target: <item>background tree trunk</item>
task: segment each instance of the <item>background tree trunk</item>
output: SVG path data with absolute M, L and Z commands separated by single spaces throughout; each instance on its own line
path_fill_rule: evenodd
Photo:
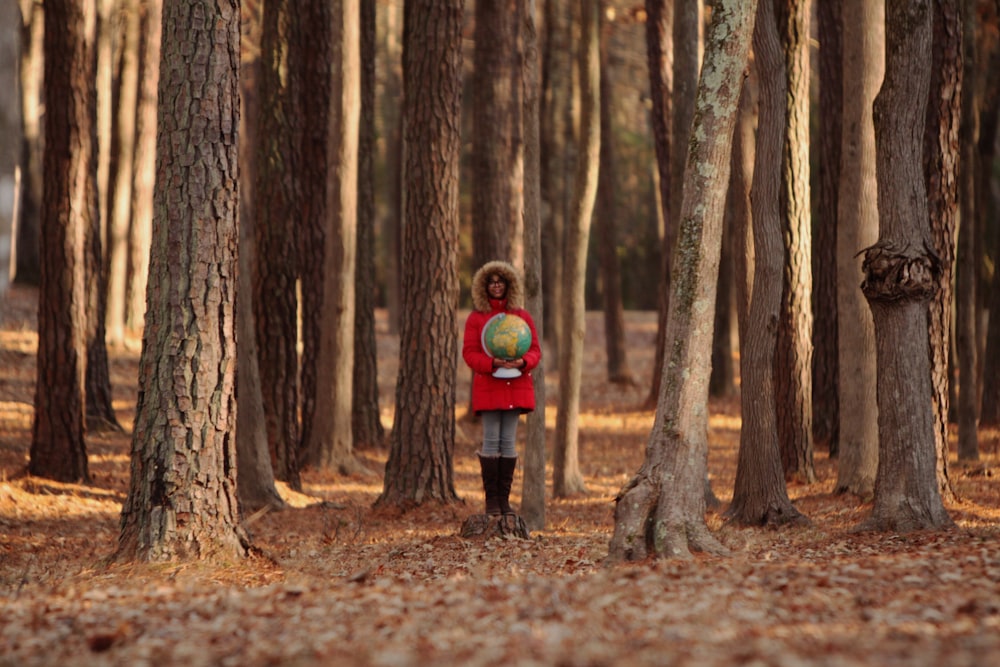
M 559 349 L 559 396 L 553 457 L 553 491 L 556 498 L 586 491 L 579 463 L 579 411 L 581 378 L 584 359 L 586 258 L 594 203 L 596 198 L 600 147 L 600 116 L 599 20 L 600 0 L 587 0 L 582 4 L 581 33 L 579 60 L 581 88 L 581 121 L 573 210 L 568 220 L 565 239 L 564 267 L 563 328 Z
M 785 54 L 787 81 L 787 123 L 783 157 L 783 184 L 781 202 L 785 256 L 784 282 L 775 356 L 774 391 L 777 407 L 777 420 L 783 467 L 786 476 L 810 483 L 816 480 L 813 458 L 812 425 L 812 308 L 811 231 L 809 175 L 809 4 L 807 0 L 785 0 L 777 5 L 776 14 Z
M 22 132 L 22 141 L 19 170 L 20 177 L 15 208 L 14 250 L 12 260 L 14 267 L 14 281 L 19 284 L 40 285 L 40 233 L 42 209 L 44 128 L 42 124 L 44 103 L 43 79 L 44 57 L 44 31 L 45 19 L 41 3 L 30 0 L 19 0 L 21 18 L 19 74 Z
M 97 148 L 96 137 L 95 43 L 96 13 L 93 2 L 85 6 L 71 0 L 50 0 L 45 9 L 44 50 L 44 95 L 51 104 L 45 116 L 44 186 L 45 200 L 41 220 L 41 269 L 39 293 L 37 374 L 29 469 L 30 474 L 66 482 L 90 481 L 84 437 L 85 387 L 87 356 L 87 272 L 91 225 L 97 225 L 98 207 L 96 187 Z
M 522 64 L 523 87 L 524 177 L 524 240 L 525 262 L 524 276 L 526 307 L 533 314 L 539 339 L 544 339 L 544 306 L 542 278 L 542 252 L 540 124 L 540 71 L 537 30 L 535 22 L 536 10 L 535 0 L 525 0 L 521 12 L 524 47 L 524 60 Z M 545 356 L 531 373 L 534 385 L 536 409 L 526 417 L 525 455 L 523 461 L 523 481 L 520 514 L 530 530 L 544 530 L 546 523 L 545 499 L 546 485 L 546 432 L 545 415 L 546 409 Z
M 754 62 L 759 78 L 758 132 L 751 190 L 753 229 L 754 271 L 745 340 L 741 352 L 742 404 L 742 425 L 733 500 L 725 516 L 743 525 L 782 525 L 802 518 L 789 499 L 784 481 L 773 376 L 782 300 L 782 275 L 785 268 L 780 200 L 784 174 L 782 157 L 789 138 L 786 134 L 787 94 L 786 67 L 773 4 L 766 0 L 758 4 L 753 39 Z
M 246 555 L 249 541 L 239 522 L 236 488 L 236 315 L 238 220 L 238 82 L 240 19 L 238 3 L 225 0 L 168 0 L 164 5 L 161 105 L 154 229 L 155 242 L 149 284 L 149 309 L 140 364 L 140 391 L 132 442 L 132 472 L 128 495 L 123 505 L 117 558 L 121 560 L 228 559 Z
M 335 469 L 345 475 L 365 471 L 353 454 L 352 420 L 355 316 L 355 273 L 357 246 L 358 194 L 358 138 L 361 106 L 360 19 L 359 0 L 339 0 L 333 4 L 332 14 L 331 107 L 328 132 L 328 183 L 327 208 L 330 225 L 327 233 L 324 265 L 323 314 L 316 364 L 316 407 L 313 436 L 309 444 L 310 461 L 321 467 Z
M 818 53 L 819 101 L 816 145 L 818 174 L 815 180 L 812 257 L 813 277 L 813 408 L 813 444 L 826 448 L 832 458 L 839 455 L 838 346 L 837 271 L 838 213 L 838 190 L 840 182 L 843 128 L 843 0 L 824 0 L 815 4 L 820 42 Z
M 733 131 L 753 27 L 756 3 L 739 0 L 720 0 L 714 4 L 699 92 L 685 179 L 667 331 L 667 347 L 671 354 L 665 363 L 660 399 L 647 447 L 645 463 L 616 498 L 614 532 L 609 545 L 609 561 L 642 560 L 649 555 L 686 557 L 692 549 L 726 554 L 727 550 L 708 530 L 704 516 L 706 506 L 703 490 L 707 469 L 707 410 L 714 303 Z
M 456 365 L 458 350 L 457 302 L 459 285 L 457 264 L 460 131 L 462 81 L 461 29 L 463 0 L 409 0 L 404 7 L 404 58 L 406 174 L 406 206 L 403 253 L 421 260 L 404 263 L 402 288 L 407 296 L 402 313 L 399 373 L 396 388 L 396 412 L 382 492 L 375 504 L 401 506 L 434 500 L 449 502 L 457 499 L 453 478 L 453 455 L 455 435 Z
M 851 493 L 866 500 L 873 494 L 878 462 L 878 408 L 876 386 L 875 330 L 870 310 L 859 287 L 863 279 L 859 252 L 877 242 L 878 228 L 877 190 L 872 104 L 884 75 L 884 1 L 844 0 L 843 15 L 844 19 L 843 66 L 844 71 L 843 124 L 837 224 L 837 296 L 839 364 L 838 391 L 840 412 L 839 431 L 837 493 Z
M 286 482 L 294 489 L 300 488 L 299 469 L 299 362 L 297 349 L 298 313 L 296 282 L 298 272 L 297 217 L 291 214 L 298 200 L 296 191 L 299 165 L 295 103 L 299 80 L 292 70 L 296 63 L 289 55 L 294 36 L 293 22 L 299 10 L 287 0 L 265 1 L 263 8 L 259 89 L 261 106 L 258 121 L 256 172 L 253 189 L 257 258 L 255 264 L 253 299 L 260 377 L 268 436 L 277 478 Z
M 376 125 L 376 86 L 375 71 L 376 49 L 376 4 L 369 0 L 362 0 L 360 4 L 361 104 L 358 155 L 358 193 L 357 248 L 355 279 L 355 315 L 352 420 L 353 448 L 381 448 L 386 434 L 380 419 L 378 384 L 375 314 L 377 288 L 375 254 L 376 221 L 375 159 L 377 148 Z
M 873 107 L 876 147 L 880 225 L 878 243 L 864 251 L 864 291 L 873 313 L 878 367 L 879 461 L 872 514 L 864 528 L 901 531 L 951 526 L 937 484 L 934 412 L 926 397 L 931 393 L 928 330 L 929 301 L 941 286 L 941 262 L 933 251 L 922 160 L 923 144 L 912 128 L 924 126 L 931 76 L 932 28 L 932 0 L 886 0 L 886 75 Z

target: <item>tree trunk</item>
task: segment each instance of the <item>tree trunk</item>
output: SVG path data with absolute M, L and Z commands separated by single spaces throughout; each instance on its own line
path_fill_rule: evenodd
M 106 255 L 107 259 L 107 313 L 106 318 L 107 340 L 110 345 L 117 347 L 124 345 L 129 251 L 129 231 L 132 213 L 132 190 L 134 182 L 134 161 L 136 150 L 136 129 L 141 51 L 142 14 L 137 0 L 131 0 L 123 8 L 122 41 L 113 128 L 114 136 L 111 145 L 113 173 L 109 175 L 109 191 L 107 195 L 110 210 L 105 212 L 107 231 Z M 104 31 L 112 29 L 109 24 L 103 26 Z
M 973 3 L 965 2 L 961 12 L 955 2 L 947 1 L 938 6 L 952 10 L 950 20 L 944 20 L 953 30 L 959 20 L 963 21 L 961 47 L 964 52 L 964 64 L 961 76 L 961 114 L 957 153 L 951 153 L 963 166 L 956 175 L 955 192 L 959 199 L 959 226 L 956 274 L 956 349 L 959 365 L 958 438 L 958 459 L 964 461 L 974 461 L 979 459 L 978 431 L 981 377 L 979 373 L 977 330 L 977 279 L 978 275 L 976 182 L 981 166 L 978 162 L 977 142 L 979 130 L 980 91 L 975 84 L 976 72 L 979 65 L 977 61 L 975 8 Z
M 711 397 L 725 397 L 735 394 L 736 387 L 733 358 L 734 347 L 732 337 L 732 318 L 734 310 L 733 298 L 735 273 L 734 268 L 734 246 L 733 233 L 735 226 L 735 216 L 742 214 L 737 208 L 727 205 L 724 219 L 717 294 L 712 351 L 712 368 L 709 386 L 709 392 Z M 737 159 L 734 155 L 730 179 L 730 196 L 732 192 L 733 165 Z
M 357 252 L 358 168 L 358 138 L 361 102 L 361 76 L 359 28 L 360 18 L 359 0 L 338 0 L 332 8 L 331 101 L 328 141 L 329 150 L 327 164 L 335 168 L 329 169 L 327 208 L 330 225 L 327 232 L 324 265 L 323 314 L 316 363 L 316 408 L 312 438 L 308 444 L 311 463 L 347 474 L 366 471 L 353 455 L 352 412 L 355 316 L 355 269 Z
M 812 248 L 813 290 L 813 435 L 814 445 L 826 448 L 831 458 L 839 455 L 838 347 L 837 270 L 838 218 L 838 188 L 840 183 L 843 128 L 843 0 L 824 0 L 816 4 L 818 31 L 821 41 L 818 53 L 819 93 L 817 155 L 818 174 L 816 181 Z
M 924 127 L 930 82 L 933 8 L 930 0 L 886 0 L 886 75 L 873 107 L 876 147 L 880 225 L 878 243 L 864 251 L 864 292 L 873 313 L 878 367 L 879 461 L 872 514 L 864 528 L 901 531 L 949 526 L 952 522 L 944 509 L 937 481 L 934 416 L 933 406 L 925 399 L 931 392 L 931 371 L 928 355 L 928 303 L 941 286 L 941 261 L 933 250 L 921 156 L 923 151 L 920 134 L 912 129 Z
M 773 374 L 782 300 L 782 274 L 785 269 L 780 200 L 783 182 L 782 155 L 786 153 L 786 102 L 787 88 L 785 62 L 773 4 L 766 1 L 758 4 L 753 39 L 754 61 L 759 77 L 758 135 L 751 190 L 753 229 L 754 271 L 745 340 L 741 353 L 742 403 L 743 421 L 732 502 L 725 516 L 742 525 L 780 525 L 804 519 L 788 498 L 783 472 Z
M 785 256 L 784 282 L 775 356 L 774 392 L 777 403 L 777 421 L 783 468 L 787 477 L 807 483 L 816 481 L 813 459 L 812 424 L 812 309 L 811 230 L 809 180 L 809 70 L 808 41 L 809 35 L 808 2 L 804 0 L 784 0 L 777 5 L 777 18 L 785 53 L 787 80 L 787 123 L 783 159 L 783 184 L 781 202 Z
M 164 5 L 164 30 L 157 161 L 154 231 L 156 251 L 152 254 L 147 319 L 140 362 L 139 393 L 132 444 L 132 472 L 128 496 L 123 505 L 117 558 L 121 560 L 229 559 L 246 556 L 249 540 L 239 523 L 236 489 L 236 316 L 238 220 L 238 80 L 240 17 L 238 3 L 221 0 L 167 0 Z
M 386 37 L 385 50 L 387 58 L 386 77 L 381 107 L 385 120 L 385 146 L 384 155 L 387 175 L 388 209 L 382 228 L 385 251 L 383 255 L 385 270 L 385 298 L 388 315 L 388 332 L 394 335 L 399 333 L 401 303 L 401 249 L 403 229 L 403 165 L 405 159 L 402 138 L 403 134 L 401 100 L 398 92 L 402 90 L 402 62 L 399 20 L 400 6 L 396 3 L 389 3 L 386 7 Z
M 542 278 L 541 211 L 540 105 L 539 94 L 540 88 L 538 40 L 535 22 L 536 8 L 535 0 L 525 0 L 522 9 L 522 32 L 524 43 L 523 79 L 524 185 L 524 240 L 525 262 L 524 277 L 526 308 L 535 315 L 536 332 L 540 340 L 544 338 L 544 306 Z M 546 523 L 545 501 L 546 477 L 545 405 L 546 400 L 544 357 L 532 373 L 537 408 L 526 417 L 525 454 L 523 461 L 523 478 L 520 514 L 530 530 L 544 530 Z
M 558 360 L 563 327 L 564 277 L 563 247 L 569 208 L 570 184 L 567 139 L 572 131 L 569 121 L 572 104 L 572 25 L 569 0 L 547 0 L 545 4 L 546 43 L 543 68 L 543 91 L 541 129 L 542 194 L 545 200 L 549 218 L 543 221 L 542 235 L 544 303 L 544 324 L 550 354 Z
M 361 89 L 361 114 L 358 153 L 358 192 L 357 251 L 355 281 L 355 315 L 352 420 L 353 447 L 357 449 L 381 447 L 386 435 L 380 419 L 378 384 L 375 314 L 377 285 L 376 280 L 375 253 L 376 223 L 375 157 L 377 148 L 376 125 L 376 87 L 375 70 L 376 48 L 376 7 L 372 0 L 362 0 L 360 9 Z
M 95 38 L 96 13 L 92 2 L 85 6 L 71 0 L 50 0 L 45 7 L 44 49 L 45 53 L 44 95 L 49 104 L 45 117 L 44 186 L 46 205 L 42 207 L 41 229 L 41 269 L 39 295 L 37 373 L 29 472 L 34 475 L 67 482 L 90 481 L 84 438 L 85 384 L 87 356 L 87 258 L 90 230 L 97 216 L 96 169 L 97 165 L 95 69 L 96 65 Z
M 872 496 L 878 463 L 878 410 L 876 386 L 877 374 L 874 323 L 859 286 L 863 279 L 859 251 L 876 243 L 878 231 L 877 189 L 872 104 L 884 75 L 884 3 L 865 0 L 844 0 L 843 67 L 844 71 L 843 122 L 836 249 L 838 282 L 837 293 L 839 368 L 838 389 L 840 411 L 838 476 L 835 488 L 837 493 L 851 493 L 865 500 Z
M 375 504 L 402 506 L 436 500 L 447 503 L 457 499 L 453 478 L 453 455 L 455 435 L 456 367 L 458 352 L 458 266 L 459 180 L 462 52 L 461 33 L 463 0 L 410 0 L 404 6 L 404 59 L 406 174 L 406 208 L 403 253 L 421 260 L 403 263 L 403 293 L 407 295 L 402 312 L 399 374 L 396 387 L 396 412 L 382 492 Z
M 930 96 L 925 111 L 923 162 L 933 251 L 940 262 L 942 272 L 939 290 L 932 297 L 928 309 L 929 350 L 935 425 L 936 473 L 942 499 L 954 499 L 947 467 L 949 448 L 948 422 L 956 383 L 949 378 L 949 353 L 954 353 L 951 330 L 954 318 L 954 266 L 958 220 L 959 127 L 961 118 L 962 60 L 962 26 L 955 0 L 938 0 L 932 3 L 932 37 L 930 75 Z
M 45 19 L 41 3 L 30 0 L 19 0 L 21 18 L 19 71 L 22 135 L 19 170 L 20 176 L 15 214 L 14 248 L 12 262 L 15 268 L 14 282 L 27 285 L 40 285 L 40 233 L 42 210 L 44 129 L 42 123 L 45 102 L 43 86 L 44 51 L 44 29 Z
M 319 431 L 316 423 L 319 401 L 327 401 L 330 397 L 320 398 L 318 386 L 320 381 L 319 352 L 321 347 L 326 282 L 325 271 L 327 235 L 331 233 L 332 213 L 328 210 L 330 117 L 332 108 L 331 85 L 331 65 L 332 61 L 332 2 L 311 0 L 294 4 L 293 41 L 289 43 L 290 75 L 296 80 L 296 89 L 293 93 L 298 104 L 297 117 L 299 122 L 296 148 L 301 158 L 292 177 L 297 180 L 299 204 L 303 213 L 298 224 L 298 273 L 301 301 L 299 305 L 302 345 L 299 366 L 301 429 L 297 446 L 300 461 L 312 460 L 329 434 Z
M 652 107 L 650 120 L 656 157 L 660 211 L 663 222 L 659 256 L 660 260 L 657 300 L 658 323 L 650 390 L 645 407 L 653 410 L 658 399 L 662 374 L 664 335 L 669 298 L 674 216 L 679 210 L 679 203 L 672 200 L 671 156 L 674 139 L 671 135 L 674 93 L 674 7 L 665 0 L 646 0 L 645 6 L 647 12 L 646 29 L 647 55 Z
M 585 299 L 586 260 L 594 202 L 596 198 L 600 147 L 600 114 L 599 21 L 600 0 L 587 0 L 582 4 L 581 33 L 579 60 L 581 91 L 581 117 L 576 176 L 574 186 L 574 205 L 566 229 L 564 258 L 565 284 L 562 306 L 563 329 L 559 346 L 559 396 L 553 457 L 553 491 L 556 498 L 586 491 L 579 464 L 579 415 L 581 382 L 584 359 L 583 349 L 586 326 Z
M 602 279 L 604 302 L 604 327 L 607 375 L 609 383 L 632 384 L 634 380 L 628 366 L 624 328 L 624 310 L 622 300 L 621 272 L 616 234 L 616 178 L 610 74 L 608 64 L 610 41 L 605 30 L 601 30 L 599 115 L 600 129 L 599 172 L 596 205 L 598 241 L 598 260 Z
M 238 335 L 237 386 L 238 405 L 236 434 L 238 495 L 243 513 L 251 513 L 266 507 L 280 509 L 286 506 L 276 488 L 268 444 L 258 364 L 256 333 L 254 328 L 252 294 L 252 278 L 256 253 L 255 247 L 253 197 L 241 196 L 239 203 L 239 266 L 237 312 Z M 240 192 L 251 192 L 255 171 L 253 138 L 257 136 L 257 120 L 259 109 L 257 94 L 257 73 L 259 66 L 261 19 L 260 4 L 245 1 L 241 5 L 242 18 L 240 83 L 241 106 L 239 144 L 240 176 Z
M 292 8 L 290 0 L 264 2 L 261 41 L 261 63 L 259 85 L 261 107 L 258 119 L 256 170 L 253 192 L 257 257 L 255 267 L 253 297 L 261 387 L 269 442 L 277 478 L 286 482 L 294 489 L 299 489 L 299 364 L 297 348 L 298 306 L 296 291 L 298 264 L 296 225 L 299 217 L 291 214 L 298 201 L 297 185 L 299 162 L 295 108 L 298 79 L 291 71 L 296 62 L 289 57 L 294 35 L 293 24 L 299 7 Z
M 151 241 L 155 174 L 157 119 L 157 95 L 162 24 L 162 0 L 145 0 L 142 4 L 141 58 L 139 79 L 140 84 L 136 125 L 136 153 L 134 163 L 135 172 L 132 193 L 132 211 L 130 233 L 130 261 L 128 274 L 129 280 L 125 323 L 130 330 L 139 331 L 143 327 L 146 304 L 146 291 Z
M 614 533 L 609 544 L 609 561 L 640 560 L 650 556 L 688 557 L 691 549 L 721 553 L 728 551 L 708 530 L 704 516 L 706 506 L 703 488 L 707 470 L 708 389 L 714 304 L 733 131 L 754 22 L 755 2 L 718 0 L 714 5 L 705 56 L 689 150 L 672 283 L 666 347 L 670 354 L 665 361 L 659 402 L 643 466 L 616 498 Z

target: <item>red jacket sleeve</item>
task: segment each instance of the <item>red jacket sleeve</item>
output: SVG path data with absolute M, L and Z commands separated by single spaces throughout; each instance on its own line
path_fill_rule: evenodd
M 493 359 L 482 349 L 481 334 L 482 328 L 486 322 L 483 314 L 473 310 L 466 320 L 462 353 L 464 361 L 474 372 L 486 374 L 493 372 Z

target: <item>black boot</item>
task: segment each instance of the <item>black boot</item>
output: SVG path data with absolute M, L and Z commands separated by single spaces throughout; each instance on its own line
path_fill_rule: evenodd
M 485 496 L 486 514 L 494 516 L 502 514 L 497 493 L 498 485 L 498 467 L 501 460 L 499 457 L 488 457 L 481 455 L 478 455 L 481 467 L 481 472 L 483 485 Z
M 515 514 L 509 503 L 509 498 L 518 457 L 500 457 L 499 460 L 497 478 L 497 490 L 499 510 L 502 514 Z

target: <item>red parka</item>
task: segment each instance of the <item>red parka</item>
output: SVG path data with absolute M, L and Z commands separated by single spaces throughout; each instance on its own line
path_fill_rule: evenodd
M 471 392 L 472 408 L 475 413 L 492 410 L 518 410 L 531 413 L 535 407 L 534 387 L 531 372 L 541 361 L 541 351 L 534 322 L 529 313 L 523 309 L 523 291 L 519 275 L 511 264 L 500 261 L 492 261 L 483 265 L 474 275 L 471 286 L 473 309 L 466 321 L 464 333 L 463 357 L 467 365 L 474 371 Z M 511 378 L 493 378 L 493 359 L 483 350 L 481 339 L 482 329 L 491 318 L 501 312 L 518 315 L 528 323 L 532 337 L 531 345 L 523 357 L 525 364 L 519 377 Z M 489 277 L 494 274 L 502 276 L 507 284 L 506 298 L 502 300 L 493 300 L 488 297 L 487 284 Z

